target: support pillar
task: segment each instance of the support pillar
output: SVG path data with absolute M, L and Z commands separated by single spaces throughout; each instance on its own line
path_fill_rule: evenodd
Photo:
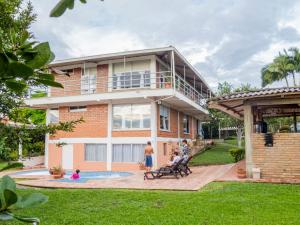
M 252 106 L 250 105 L 244 105 L 244 122 L 245 140 L 245 151 L 246 165 L 246 169 L 247 177 L 250 178 L 252 177 L 253 160 L 252 157 L 253 152 L 252 143 L 253 123 L 253 119 Z
M 107 129 L 107 161 L 106 159 L 107 170 L 110 171 L 112 170 L 112 103 L 108 103 L 108 112 Z
M 157 103 L 155 102 L 151 102 L 151 143 L 154 150 L 153 161 L 155 162 L 153 163 L 155 170 L 158 166 L 158 156 L 157 139 L 157 118 L 158 110 Z

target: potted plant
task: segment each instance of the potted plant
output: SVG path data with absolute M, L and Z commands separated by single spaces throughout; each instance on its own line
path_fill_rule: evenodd
M 171 78 L 172 77 L 167 76 L 169 77 L 165 77 L 164 82 L 165 88 L 171 88 L 172 87 Z
M 238 178 L 242 179 L 246 178 L 246 170 L 244 168 L 238 167 L 237 170 L 237 174 Z
M 139 165 L 139 169 L 141 170 L 145 170 L 146 169 L 145 166 L 144 162 L 140 162 L 138 163 Z
M 53 177 L 54 179 L 58 179 L 62 178 L 65 174 L 65 172 L 62 168 L 61 166 L 57 166 L 52 167 L 49 171 L 49 172 Z

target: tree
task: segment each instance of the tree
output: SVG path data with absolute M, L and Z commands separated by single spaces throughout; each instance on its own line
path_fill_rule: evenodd
M 299 48 L 293 47 L 288 50 L 291 54 L 290 56 L 289 56 L 294 67 L 294 69 L 292 73 L 293 73 L 294 79 L 294 85 L 296 86 L 295 78 L 295 74 L 298 73 L 300 73 L 300 53 Z M 300 76 L 299 79 L 299 84 L 298 84 L 300 87 Z

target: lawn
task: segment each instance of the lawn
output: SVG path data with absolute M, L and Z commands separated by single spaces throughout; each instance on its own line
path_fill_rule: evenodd
M 136 224 L 141 225 L 214 225 L 222 224 L 230 225 L 253 224 L 262 225 L 299 224 L 300 218 L 300 186 L 294 185 L 281 185 L 254 183 L 234 183 L 216 182 L 208 185 L 199 192 L 157 191 L 112 190 L 45 189 L 35 190 L 45 194 L 49 196 L 49 202 L 39 208 L 29 210 L 25 210 L 19 213 L 26 215 L 34 215 L 40 217 L 42 224 L 53 225 L 128 225 Z M 22 194 L 30 193 L 33 190 L 18 190 Z M 7 222 L 6 225 L 20 225 L 20 222 Z
M 209 149 L 204 152 L 201 153 L 194 156 L 190 163 L 191 166 L 212 165 L 216 165 L 234 163 L 234 161 L 233 157 L 229 154 L 229 149 L 237 147 L 237 139 L 235 138 L 231 138 L 229 139 L 224 141 L 224 143 L 216 143 Z M 242 142 L 243 147 L 244 146 L 244 142 Z

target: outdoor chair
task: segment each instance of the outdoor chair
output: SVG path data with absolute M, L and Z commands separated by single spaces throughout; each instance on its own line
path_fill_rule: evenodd
M 164 176 L 174 176 L 178 179 L 179 178 L 178 175 L 182 175 L 180 176 L 183 177 L 182 171 L 179 168 L 184 159 L 185 158 L 181 158 L 178 162 L 171 166 L 161 167 L 160 169 L 153 171 L 145 172 L 144 175 L 144 180 L 147 179 L 155 179 L 160 178 Z M 150 175 L 151 175 L 151 177 L 147 176 Z
M 185 174 L 186 176 L 192 173 L 191 169 L 188 167 L 188 165 L 189 161 L 194 157 L 190 156 L 189 156 L 187 160 L 184 161 L 183 159 L 183 161 L 179 166 L 179 170 Z

